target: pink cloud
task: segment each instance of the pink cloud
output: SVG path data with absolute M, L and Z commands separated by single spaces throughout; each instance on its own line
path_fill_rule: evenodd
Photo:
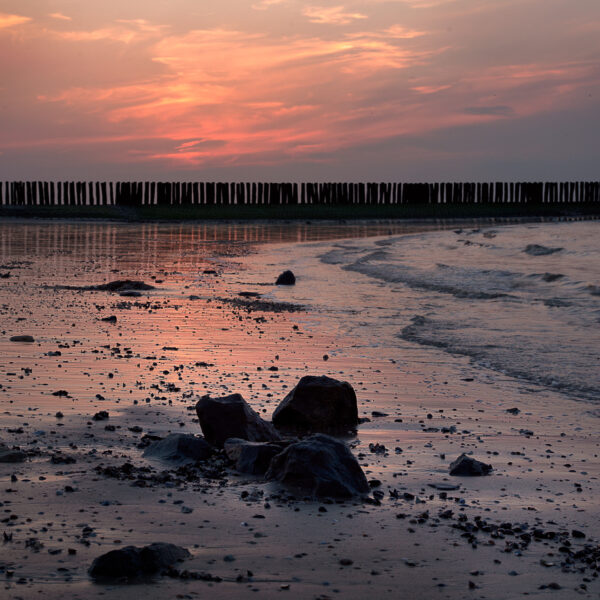
M 303 15 L 307 17 L 309 21 L 313 23 L 333 25 L 344 25 L 357 20 L 367 19 L 367 15 L 357 12 L 348 12 L 342 5 L 326 7 L 320 6 L 308 6 L 303 9 Z
M 61 13 L 57 12 L 49 14 L 51 18 L 64 21 L 72 21 L 72 18 Z

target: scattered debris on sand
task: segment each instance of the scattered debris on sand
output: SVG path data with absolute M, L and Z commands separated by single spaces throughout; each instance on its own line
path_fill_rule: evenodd
M 155 289 L 157 287 L 138 280 L 134 280 L 126 279 L 124 280 L 115 280 L 103 284 L 79 286 L 67 285 L 61 285 L 51 286 L 55 289 L 70 290 L 93 291 L 123 292 L 140 291 L 147 291 Z
M 273 301 L 262 299 L 248 299 L 236 297 L 232 298 L 222 298 L 216 298 L 220 302 L 234 306 L 234 307 L 246 310 L 248 313 L 253 312 L 276 313 L 285 313 L 302 312 L 306 311 L 306 307 L 302 305 L 294 303 Z

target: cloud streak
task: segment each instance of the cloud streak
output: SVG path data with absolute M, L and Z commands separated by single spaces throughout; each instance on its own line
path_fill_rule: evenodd
M 15 27 L 32 21 L 33 20 L 29 17 L 13 14 L 0 13 L 0 30 L 3 29 Z
M 308 6 L 303 9 L 303 14 L 310 22 L 319 24 L 330 25 L 345 25 L 357 20 L 367 19 L 367 15 L 357 12 L 349 12 L 342 6 L 323 7 L 321 6 Z

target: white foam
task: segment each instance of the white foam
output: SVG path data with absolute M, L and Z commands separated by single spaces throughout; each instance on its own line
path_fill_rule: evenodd
M 527 379 L 583 398 L 600 400 L 600 295 L 600 224 L 587 222 L 516 225 L 494 229 L 443 231 L 348 244 L 341 243 L 320 257 L 323 262 L 365 275 L 374 283 L 371 295 L 364 294 L 363 315 L 375 314 L 374 308 L 392 300 L 397 306 L 394 334 L 415 343 L 434 346 L 448 352 L 469 356 L 474 361 L 512 376 Z M 525 251 L 534 246 L 562 250 L 548 253 Z

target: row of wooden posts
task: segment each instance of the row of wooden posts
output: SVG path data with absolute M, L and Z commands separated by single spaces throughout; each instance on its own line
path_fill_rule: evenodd
M 504 182 L 482 183 L 296 183 L 156 182 L 73 182 L 12 181 L 0 183 L 0 204 L 15 206 L 127 206 L 178 205 L 368 205 L 421 204 L 481 204 L 500 203 L 543 204 L 600 202 L 600 182 Z

